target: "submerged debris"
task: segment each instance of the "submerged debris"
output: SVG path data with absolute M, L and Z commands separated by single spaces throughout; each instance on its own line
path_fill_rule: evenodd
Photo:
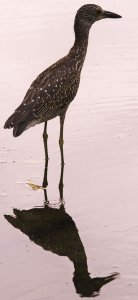
M 26 185 L 32 189 L 33 190 L 43 190 L 45 189 L 41 186 L 35 184 L 31 182 L 26 182 Z

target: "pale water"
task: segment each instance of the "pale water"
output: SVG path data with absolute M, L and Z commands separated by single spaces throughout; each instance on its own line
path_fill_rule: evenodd
M 36 76 L 47 67 L 68 52 L 74 41 L 73 26 L 74 17 L 77 9 L 82 5 L 91 1 L 36 0 L 30 1 L 0 0 L 0 25 L 1 52 L 0 59 L 0 97 L 1 101 L 0 132 L 1 137 L 0 150 L 0 296 L 1 300 L 10 300 L 79 299 L 79 293 L 86 297 L 90 293 L 96 295 L 96 291 L 103 285 L 100 291 L 99 300 L 125 300 L 138 299 L 138 216 L 138 64 L 138 36 L 137 32 L 138 24 L 137 12 L 138 8 L 138 1 L 112 1 L 107 0 L 98 2 L 104 9 L 112 11 L 122 15 L 124 19 L 104 20 L 96 23 L 91 30 L 88 51 L 82 75 L 80 88 L 75 101 L 71 104 L 67 114 L 65 125 L 65 136 L 64 205 L 59 205 L 59 194 L 58 187 L 60 175 L 60 158 L 58 145 L 59 125 L 58 118 L 49 122 L 48 126 L 49 140 L 49 160 L 47 196 L 51 205 L 43 207 L 45 200 L 43 189 L 33 190 L 25 182 L 30 182 L 41 186 L 43 178 L 44 164 L 44 153 L 42 137 L 43 125 L 37 126 L 27 131 L 17 139 L 13 138 L 12 131 L 3 129 L 4 122 L 23 99 L 27 89 Z M 99 279 L 95 282 L 94 278 L 107 277 L 113 273 L 119 273 L 116 279 L 105 285 L 105 281 L 114 278 Z

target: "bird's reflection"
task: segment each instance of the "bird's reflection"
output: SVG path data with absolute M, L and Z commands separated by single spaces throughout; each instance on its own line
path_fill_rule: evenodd
M 45 203 L 43 207 L 39 208 L 34 208 L 27 210 L 23 210 L 13 209 L 14 216 L 5 215 L 6 220 L 16 228 L 21 230 L 24 234 L 28 235 L 29 239 L 35 243 L 40 246 L 45 250 L 56 254 L 60 256 L 64 256 L 68 257 L 74 266 L 73 281 L 76 291 L 81 297 L 94 297 L 99 295 L 101 287 L 113 280 L 117 277 L 117 273 L 104 277 L 91 278 L 88 270 L 87 259 L 84 247 L 80 238 L 78 230 L 75 223 L 70 215 L 66 213 L 64 204 L 63 203 L 63 179 L 64 165 L 62 165 L 59 186 L 60 196 L 61 202 L 59 208 L 55 208 L 51 207 L 48 203 L 47 193 L 45 189 Z M 47 175 L 48 163 L 45 167 L 45 171 L 43 185 L 47 180 Z

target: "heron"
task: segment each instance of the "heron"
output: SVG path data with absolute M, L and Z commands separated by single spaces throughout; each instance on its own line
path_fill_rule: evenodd
M 48 159 L 47 138 L 48 138 L 47 129 L 47 122 L 52 119 L 58 116 L 60 119 L 60 129 L 59 142 L 61 158 L 61 164 L 64 164 L 64 157 L 63 146 L 64 142 L 63 135 L 64 123 L 67 110 L 70 104 L 76 96 L 79 87 L 81 72 L 87 52 L 89 33 L 90 29 L 95 22 L 107 18 L 121 18 L 121 16 L 115 13 L 104 10 L 99 6 L 94 4 L 86 4 L 79 8 L 76 14 L 74 23 L 75 41 L 68 54 L 59 60 L 41 73 L 33 82 L 27 92 L 22 102 L 5 123 L 4 128 L 13 128 L 13 136 L 16 137 L 20 136 L 24 131 L 37 124 L 44 123 L 43 137 L 45 149 L 45 158 Z

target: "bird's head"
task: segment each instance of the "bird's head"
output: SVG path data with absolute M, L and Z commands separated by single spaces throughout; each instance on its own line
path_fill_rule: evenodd
M 86 4 L 88 5 L 83 5 L 77 12 L 75 20 L 75 24 L 77 24 L 84 27 L 89 30 L 93 23 L 94 23 L 99 20 L 107 18 L 121 18 L 120 14 L 119 16 L 118 14 L 103 10 L 100 6 L 93 4 Z

